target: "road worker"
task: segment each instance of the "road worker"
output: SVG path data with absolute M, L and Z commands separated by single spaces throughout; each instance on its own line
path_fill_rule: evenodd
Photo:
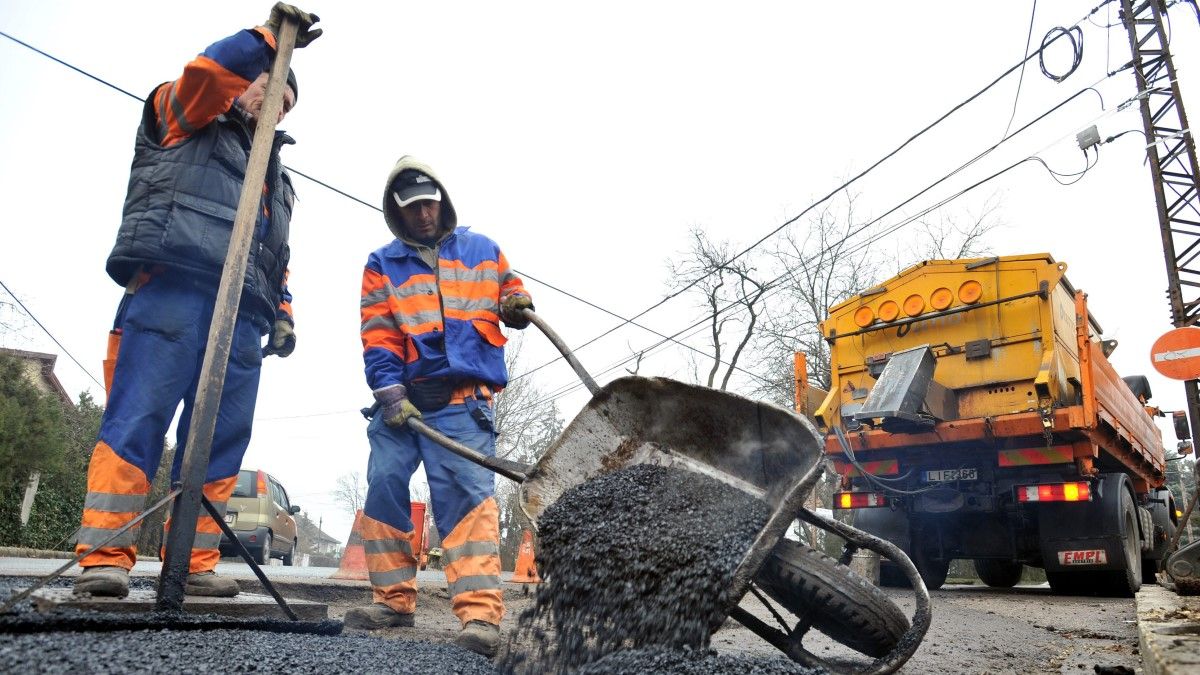
M 180 401 L 185 403 L 178 427 L 173 479 L 178 479 L 209 330 L 257 119 L 262 110 L 268 74 L 282 20 L 290 16 L 300 24 L 295 46 L 304 48 L 323 32 L 311 27 L 319 18 L 280 2 L 273 7 L 266 25 L 246 30 L 214 43 L 187 65 L 179 79 L 157 86 L 147 100 L 138 129 L 123 219 L 106 266 L 110 276 L 127 290 L 117 310 L 114 333 L 120 336 L 104 415 L 88 469 L 88 487 L 76 548 L 80 553 L 99 543 L 142 512 L 164 449 L 164 438 Z M 285 133 L 276 132 L 246 271 L 203 492 L 221 512 L 232 492 L 250 435 L 263 355 L 289 356 L 296 344 L 287 285 L 289 223 L 295 194 L 278 155 L 282 145 L 294 142 Z M 136 560 L 136 527 L 80 561 L 84 569 L 74 586 L 75 593 L 120 597 L 128 593 L 129 573 Z M 215 575 L 221 533 L 214 519 L 201 511 L 184 592 L 191 595 L 234 596 L 239 591 L 235 581 Z M 297 78 L 289 72 L 280 122 L 298 99 Z
M 463 625 L 456 644 L 489 657 L 496 653 L 504 608 L 501 595 L 498 522 L 493 473 L 440 447 L 405 425 L 412 416 L 483 455 L 494 456 L 493 397 L 507 382 L 500 322 L 518 330 L 529 325 L 521 310 L 532 307 L 531 299 L 494 241 L 458 225 L 456 212 L 445 187 L 430 167 L 408 156 L 401 158 L 388 176 L 384 194 L 383 215 L 395 239 L 371 254 L 364 269 L 360 307 L 366 378 L 380 407 L 367 428 L 370 447 L 362 536 L 375 603 L 351 610 L 344 616 L 346 626 L 369 629 L 414 625 L 417 564 L 410 511 L 409 479 L 422 461 L 428 478 L 435 521 L 442 539 L 442 561 L 454 612 Z

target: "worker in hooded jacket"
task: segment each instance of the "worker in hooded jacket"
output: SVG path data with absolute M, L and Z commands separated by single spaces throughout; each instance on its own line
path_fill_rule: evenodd
M 181 400 L 185 404 L 179 421 L 173 479 L 178 480 L 209 330 L 257 118 L 261 111 L 278 32 L 285 15 L 299 22 L 296 47 L 305 47 L 323 32 L 310 26 L 319 19 L 290 5 L 276 3 L 265 26 L 241 31 L 213 44 L 188 64 L 179 79 L 159 85 L 147 99 L 139 126 L 122 222 L 106 266 L 110 276 L 126 290 L 117 312 L 106 369 L 108 400 L 88 469 L 87 491 L 76 548 L 79 554 L 102 542 L 141 513 L 164 450 L 164 437 Z M 281 145 L 294 142 L 284 133 L 276 132 L 248 261 L 203 491 L 221 513 L 235 486 L 241 460 L 248 445 L 263 355 L 288 356 L 296 344 L 287 282 L 289 224 L 295 193 L 278 157 Z M 138 529 L 126 531 L 81 561 L 84 570 L 73 587 L 76 593 L 120 597 L 128 594 L 129 571 L 135 563 Z M 231 596 L 238 593 L 236 581 L 215 575 L 221 533 L 218 524 L 203 511 L 197 523 L 185 592 L 192 595 Z M 295 103 L 299 92 L 295 76 L 289 73 L 280 120 Z M 265 350 L 261 339 L 270 334 Z
M 497 651 L 503 607 L 500 582 L 498 517 L 493 473 L 444 449 L 405 425 L 412 416 L 483 455 L 495 456 L 493 398 L 507 382 L 500 322 L 519 330 L 529 324 L 522 310 L 533 308 L 530 297 L 493 240 L 460 226 L 447 190 L 430 167 L 408 156 L 400 159 L 387 178 L 382 211 L 395 239 L 370 255 L 363 276 L 361 298 L 361 331 L 367 380 L 379 405 L 367 429 L 370 445 L 368 488 L 361 531 L 375 603 L 351 610 L 344 616 L 346 626 L 369 629 L 414 625 L 418 546 L 410 516 L 409 480 L 422 461 L 428 478 L 435 522 L 442 538 L 443 562 L 453 609 L 463 626 L 456 644 L 489 657 Z

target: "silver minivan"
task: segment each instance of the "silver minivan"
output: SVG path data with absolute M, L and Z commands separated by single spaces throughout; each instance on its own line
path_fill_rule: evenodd
M 277 480 L 262 470 L 243 469 L 238 473 L 237 483 L 227 506 L 225 521 L 259 564 L 267 564 L 272 557 L 281 559 L 284 565 L 293 566 L 298 546 L 298 531 L 294 515 L 300 511 L 300 507 L 290 503 L 286 490 Z M 236 546 L 223 535 L 220 545 L 221 556 L 237 556 Z

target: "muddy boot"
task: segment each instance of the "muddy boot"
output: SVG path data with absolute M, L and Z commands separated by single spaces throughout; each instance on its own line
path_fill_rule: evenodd
M 129 585 L 129 574 L 126 569 L 116 566 L 94 566 L 85 568 L 74 584 L 73 594 L 87 594 L 100 597 L 124 597 L 128 595 Z
M 212 571 L 189 573 L 184 590 L 186 595 L 218 597 L 233 597 L 239 594 L 240 588 L 235 580 L 221 577 Z
M 480 620 L 472 620 L 465 625 L 455 640 L 457 646 L 482 655 L 488 658 L 495 656 L 499 643 L 499 626 Z
M 343 617 L 343 624 L 348 627 L 367 630 L 373 630 L 390 627 L 411 627 L 415 625 L 414 615 L 410 613 L 401 613 L 382 603 L 375 603 L 369 606 L 352 608 Z

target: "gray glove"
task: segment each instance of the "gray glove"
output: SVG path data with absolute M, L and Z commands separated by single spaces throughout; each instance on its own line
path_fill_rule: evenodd
M 516 329 L 524 329 L 529 325 L 530 321 L 524 314 L 525 309 L 533 310 L 534 308 L 532 301 L 528 296 L 514 294 L 504 298 L 501 302 L 500 318 L 510 327 Z
M 410 417 L 422 418 L 421 413 L 407 397 L 406 388 L 400 384 L 394 384 L 373 390 L 373 394 L 376 400 L 380 405 L 380 412 L 383 416 L 384 422 L 389 426 L 397 428 L 405 426 Z
M 270 335 L 269 343 L 263 350 L 263 356 L 275 355 L 285 359 L 295 350 L 296 338 L 292 323 L 283 319 L 277 319 Z
M 310 14 L 292 5 L 281 2 L 277 2 L 273 7 L 269 18 L 265 26 L 274 36 L 278 37 L 284 16 L 297 20 L 298 30 L 295 44 L 295 48 L 303 48 L 322 35 L 323 29 L 311 29 L 312 24 L 319 22 L 319 17 L 314 14 Z

